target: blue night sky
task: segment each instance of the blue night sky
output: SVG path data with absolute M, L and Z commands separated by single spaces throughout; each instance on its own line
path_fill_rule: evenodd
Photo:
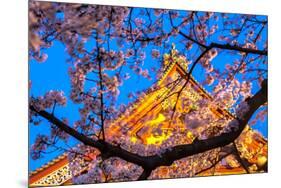
M 29 93 L 33 96 L 38 96 L 43 95 L 50 90 L 63 90 L 65 94 L 69 99 L 70 87 L 70 81 L 68 73 L 69 64 L 67 62 L 68 55 L 63 44 L 58 41 L 54 41 L 53 45 L 49 48 L 42 51 L 48 54 L 48 59 L 42 63 L 37 62 L 34 60 L 29 61 L 29 70 L 30 68 L 29 78 L 32 82 L 32 86 Z M 132 72 L 127 66 L 121 71 L 130 73 L 130 79 L 125 81 L 120 88 L 120 94 L 117 100 L 117 106 L 121 104 L 127 104 L 132 101 L 128 97 L 129 92 L 144 90 L 150 87 L 155 81 L 156 77 L 155 73 L 151 73 L 152 80 L 141 78 Z M 70 124 L 72 124 L 79 119 L 79 112 L 78 110 L 80 106 L 71 102 L 71 100 L 67 100 L 67 107 L 57 107 L 55 113 L 56 116 L 61 117 L 68 117 Z M 160 48 L 153 45 L 149 45 L 145 49 L 146 57 L 143 63 L 143 69 L 154 67 L 159 68 L 161 64 L 159 60 L 156 60 L 151 57 L 151 50 L 158 48 L 160 51 L 162 56 L 164 51 L 166 53 L 172 48 L 169 46 Z M 199 52 L 197 47 L 193 47 L 189 52 L 184 51 L 185 44 L 180 41 L 184 38 L 179 37 L 171 37 L 167 44 L 171 45 L 174 42 L 178 51 L 182 53 L 190 60 L 194 60 L 193 56 L 198 56 Z M 42 133 L 47 133 L 50 131 L 48 123 L 44 121 L 40 126 L 29 126 L 29 145 L 33 144 L 37 134 Z M 30 157 L 29 167 L 31 171 L 41 166 L 62 153 L 64 151 L 58 151 L 46 155 L 42 158 L 38 160 L 32 160 Z M 211 62 L 219 68 L 224 69 L 225 63 L 219 65 L 222 62 L 233 62 L 235 55 L 231 55 L 227 52 L 222 52 Z M 252 128 L 259 130 L 267 138 L 267 119 L 263 122 L 259 122 Z M 202 68 L 198 66 L 193 73 L 194 78 L 202 83 L 205 78 L 204 73 Z M 117 46 L 115 41 L 112 41 L 110 45 L 113 50 L 120 50 L 124 51 L 129 47 L 125 44 L 121 49 Z M 218 24 L 219 29 L 222 25 L 221 18 L 217 21 L 211 19 L 209 24 L 211 25 L 214 23 Z M 95 40 L 89 40 L 86 47 L 89 49 L 95 44 Z M 215 39 L 217 38 L 216 34 L 209 38 L 209 42 L 222 42 Z M 168 32 L 171 28 L 168 19 L 164 29 Z M 78 141 L 72 139 L 67 143 L 71 146 L 75 145 Z M 259 88 L 257 84 L 253 84 L 253 93 L 255 93 Z M 267 28 L 263 30 L 262 36 L 267 37 Z M 63 14 L 61 13 L 57 15 L 59 19 L 63 19 Z M 266 20 L 266 16 L 260 16 L 260 20 Z M 212 87 L 205 87 L 206 90 L 211 92 Z M 177 24 L 180 20 L 175 19 L 173 23 Z M 180 14 L 186 14 L 186 11 L 179 11 Z M 59 144 L 67 148 L 64 142 Z M 136 14 L 141 8 L 136 8 Z M 243 41 L 243 36 L 239 40 Z M 237 79 L 242 80 L 242 77 Z M 235 16 L 234 14 L 230 16 Z

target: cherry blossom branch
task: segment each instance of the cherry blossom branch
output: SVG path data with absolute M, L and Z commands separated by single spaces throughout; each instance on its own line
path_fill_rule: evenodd
M 84 144 L 99 149 L 105 159 L 114 156 L 116 156 L 133 163 L 141 166 L 145 166 L 146 160 L 143 159 L 143 157 L 136 154 L 131 153 L 117 146 L 112 145 L 102 140 L 95 140 L 91 138 L 90 138 L 83 134 L 78 132 L 78 131 L 66 124 L 53 115 L 46 111 L 42 110 L 41 111 L 37 110 L 34 106 L 30 105 L 30 110 L 35 112 L 42 117 L 43 117 L 55 125 L 63 131 L 70 135 Z
M 228 50 L 237 51 L 247 53 L 249 53 L 263 55 L 267 55 L 268 53 L 268 51 L 266 50 L 259 50 L 250 48 L 246 48 L 235 45 L 225 44 L 212 43 L 207 47 L 210 48 L 216 48 Z
M 100 92 L 100 96 L 101 108 L 100 113 L 101 125 L 102 139 L 105 140 L 104 119 L 104 108 L 103 93 L 103 78 L 102 73 L 101 60 L 99 59 L 99 55 L 98 56 L 98 60 L 99 74 L 99 78 Z M 99 54 L 99 49 L 99 47 L 97 51 L 98 51 Z
M 187 35 L 181 31 L 179 29 L 179 34 L 183 36 L 187 39 L 191 41 L 204 48 L 207 48 L 207 46 L 203 44 L 198 41 Z M 171 12 L 169 12 L 169 17 L 170 23 L 173 28 L 173 29 L 177 29 L 179 28 L 175 26 L 173 22 L 172 15 L 171 17 Z M 191 13 L 194 14 L 196 13 Z
M 268 53 L 268 51 L 266 50 L 260 50 L 249 48 L 242 47 L 235 45 L 226 44 L 212 43 L 208 46 L 205 45 L 193 39 L 185 34 L 181 31 L 179 31 L 179 35 L 180 34 L 189 40 L 192 40 L 190 41 L 194 42 L 200 46 L 206 48 L 204 49 L 209 49 L 216 48 L 228 50 L 236 51 L 240 52 L 249 53 L 261 55 L 267 55 Z
M 180 31 L 178 33 L 187 39 L 206 49 L 209 49 L 216 48 L 230 50 L 242 52 L 256 54 L 263 55 L 267 55 L 267 50 L 260 50 L 248 48 L 240 47 L 236 45 L 225 44 L 213 43 L 212 43 L 208 46 L 200 42 L 185 34 L 184 32 Z M 171 25 L 174 29 L 178 29 L 178 27 L 175 27 L 171 17 L 171 13 L 169 12 L 170 23 Z M 255 38 L 255 42 L 263 29 L 264 27 L 264 25 L 257 35 L 256 40 Z M 196 12 L 195 15 L 197 16 Z
M 254 96 L 247 99 L 243 102 L 246 102 L 249 108 L 243 115 L 242 117 L 238 117 L 235 119 L 239 122 L 238 130 L 226 133 L 222 133 L 221 135 L 210 138 L 203 140 L 196 140 L 190 144 L 177 145 L 165 151 L 161 156 L 157 155 L 147 156 L 141 156 L 123 149 L 119 146 L 116 146 L 106 142 L 103 140 L 94 140 L 80 133 L 57 118 L 48 112 L 44 110 L 36 110 L 35 106 L 30 105 L 29 108 L 55 125 L 63 131 L 67 133 L 72 136 L 86 145 L 99 149 L 101 153 L 103 158 L 109 158 L 114 156 L 118 157 L 127 161 L 141 166 L 145 170 L 139 178 L 140 180 L 145 179 L 149 176 L 152 171 L 158 167 L 163 166 L 170 166 L 174 161 L 190 156 L 210 150 L 216 148 L 225 146 L 233 142 L 241 133 L 256 110 L 267 102 L 267 80 L 263 80 L 262 87 Z

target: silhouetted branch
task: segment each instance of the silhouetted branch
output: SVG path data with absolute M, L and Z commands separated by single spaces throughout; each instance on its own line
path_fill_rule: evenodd
M 267 80 L 263 80 L 262 87 L 253 97 L 247 99 L 246 101 L 249 106 L 249 110 L 244 114 L 243 119 L 236 118 L 239 123 L 239 130 L 226 133 L 222 133 L 221 135 L 210 138 L 203 140 L 195 140 L 193 143 L 174 146 L 164 152 L 161 156 L 157 155 L 149 156 L 142 156 L 135 154 L 123 149 L 119 146 L 112 145 L 111 143 L 108 143 L 103 140 L 95 140 L 88 137 L 80 133 L 57 118 L 48 112 L 44 110 L 37 110 L 33 105 L 29 106 L 30 110 L 35 112 L 58 127 L 63 131 L 67 133 L 72 136 L 86 145 L 99 149 L 102 154 L 103 158 L 109 158 L 114 156 L 135 164 L 142 166 L 144 170 L 143 174 L 141 175 L 139 179 L 143 179 L 148 177 L 153 170 L 160 166 L 170 166 L 174 161 L 190 156 L 210 150 L 216 148 L 225 146 L 233 142 L 241 133 L 256 110 L 267 102 Z
M 142 173 L 139 177 L 138 180 L 146 180 L 150 175 L 152 171 L 152 169 L 144 169 Z
M 216 48 L 230 50 L 242 52 L 256 54 L 262 55 L 266 55 L 268 54 L 267 50 L 259 50 L 250 48 L 246 48 L 235 45 L 225 44 L 212 43 L 207 47 L 210 48 Z
M 235 143 L 233 142 L 235 157 L 236 157 L 238 161 L 248 174 L 250 173 L 250 172 L 247 165 L 243 159 L 242 159 Z

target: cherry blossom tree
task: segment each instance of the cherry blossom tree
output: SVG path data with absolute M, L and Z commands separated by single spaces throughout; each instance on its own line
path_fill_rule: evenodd
M 267 18 L 262 16 L 191 11 L 182 11 L 114 6 L 57 3 L 30 1 L 29 14 L 29 58 L 37 63 L 45 63 L 48 57 L 44 50 L 52 47 L 56 40 L 63 44 L 69 57 L 67 61 L 71 91 L 62 91 L 57 88 L 39 96 L 29 95 L 29 118 L 30 126 L 48 126 L 51 132 L 39 134 L 31 147 L 30 155 L 34 160 L 42 157 L 53 149 L 62 149 L 68 152 L 74 183 L 85 183 L 179 177 L 191 177 L 213 168 L 219 163 L 226 166 L 231 164 L 225 160 L 231 155 L 235 157 L 233 166 L 242 166 L 247 173 L 253 172 L 266 171 L 267 163 L 250 164 L 247 160 L 256 151 L 250 151 L 244 143 L 246 138 L 253 140 L 260 134 L 254 131 L 248 132 L 244 130 L 267 117 Z M 128 104 L 119 104 L 118 99 L 122 85 L 136 75 L 141 79 L 149 80 L 154 82 L 147 92 L 152 93 L 162 89 L 157 83 L 166 70 L 174 61 L 169 55 L 172 43 L 176 43 L 178 49 L 172 52 L 182 60 L 184 76 L 166 79 L 163 87 L 168 88 L 167 93 L 158 100 L 149 111 L 134 121 L 145 124 L 157 117 L 149 112 L 172 97 L 175 102 L 164 110 L 165 117 L 169 117 L 169 125 L 174 131 L 161 145 L 151 144 L 143 144 L 140 140 L 132 141 L 129 136 L 126 124 L 120 124 L 120 136 L 111 136 L 109 127 L 121 116 L 127 116 L 135 110 L 132 106 L 142 100 L 146 94 L 142 91 L 132 91 L 128 97 L 133 101 Z M 192 101 L 184 92 L 191 87 L 190 83 L 193 75 L 200 70 L 201 72 L 200 84 L 209 91 L 212 97 Z M 71 125 L 67 117 L 59 117 L 54 113 L 57 107 L 67 108 L 69 100 L 78 106 L 80 119 Z M 215 118 L 211 110 L 215 107 L 234 114 L 230 116 Z M 70 138 L 78 140 L 80 144 L 70 148 L 61 148 L 59 141 L 67 143 Z M 151 134 L 159 135 L 168 134 L 161 128 L 164 124 L 158 123 L 153 129 Z M 178 124 L 186 125 L 186 130 L 179 129 Z M 143 64 L 149 60 L 153 61 L 148 67 Z M 80 173 L 85 166 L 86 172 Z M 163 169 L 168 171 L 163 174 Z M 184 135 L 190 135 L 188 139 Z

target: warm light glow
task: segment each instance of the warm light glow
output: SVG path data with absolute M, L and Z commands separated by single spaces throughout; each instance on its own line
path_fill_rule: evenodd
M 132 136 L 131 138 L 130 136 L 130 139 L 132 143 L 136 143 L 137 141 L 137 140 L 136 136 Z
M 193 133 L 190 131 L 187 132 L 187 137 L 192 140 L 194 139 Z
M 166 120 L 164 119 L 166 119 L 164 115 L 160 113 L 156 119 L 150 121 L 149 123 L 151 126 L 158 125 L 164 121 Z
M 146 144 L 155 145 L 161 145 L 163 141 L 167 140 L 171 135 L 171 133 L 166 133 L 168 134 L 163 133 L 162 135 L 156 135 L 158 136 L 150 135 L 150 136 L 146 138 Z
M 257 164 L 260 168 L 261 167 L 267 162 L 267 157 L 260 155 L 257 160 Z

